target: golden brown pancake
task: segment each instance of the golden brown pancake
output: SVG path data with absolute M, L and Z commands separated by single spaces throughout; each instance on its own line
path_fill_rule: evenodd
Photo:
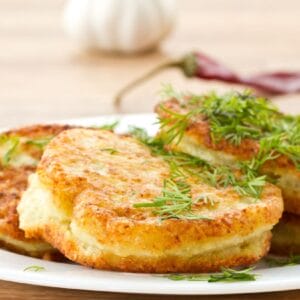
M 300 171 L 296 167 L 293 161 L 283 154 L 275 159 L 267 162 L 263 165 L 261 170 L 262 174 L 268 174 L 277 179 L 277 184 L 282 190 L 284 202 L 284 209 L 286 212 L 274 230 L 271 251 L 278 254 L 290 254 L 288 253 L 300 254 L 300 243 L 297 237 L 300 232 Z M 248 138 L 242 139 L 240 145 L 235 145 L 231 142 L 223 138 L 217 141 L 213 140 L 211 132 L 211 122 L 205 115 L 198 114 L 190 120 L 179 143 L 175 141 L 169 144 L 169 147 L 174 150 L 183 152 L 205 160 L 215 165 L 221 165 L 236 166 L 238 162 L 243 161 L 250 160 L 258 154 L 259 150 L 259 140 L 250 139 Z M 172 113 L 186 114 L 196 107 L 189 107 L 189 99 L 178 100 L 174 98 L 163 102 L 155 108 L 161 120 L 168 120 Z M 169 127 L 164 127 L 160 133 L 162 137 Z M 161 105 L 165 108 L 164 110 Z
M 28 177 L 36 171 L 36 166 L 42 155 L 44 147 L 49 140 L 62 131 L 70 127 L 69 126 L 57 125 L 35 125 L 5 132 L 1 134 L 0 147 L 1 158 L 0 169 L 0 244 L 5 248 L 19 253 L 26 254 L 31 256 L 49 258 L 54 258 L 56 250 L 47 243 L 39 239 L 29 239 L 25 238 L 24 233 L 19 227 L 19 221 L 16 208 L 24 191 L 27 187 Z M 9 158 L 5 161 L 5 157 L 10 152 Z
M 191 205 L 190 211 L 182 213 L 178 218 L 163 219 L 150 207 L 135 207 L 142 203 L 151 204 L 158 197 L 166 193 L 164 185 L 171 175 L 170 165 L 160 155 L 154 155 L 147 146 L 130 136 L 121 136 L 105 130 L 71 129 L 61 133 L 49 143 L 35 174 L 30 176 L 30 183 L 19 204 L 20 226 L 25 232 L 28 238 L 44 239 L 74 262 L 100 269 L 133 272 L 152 272 L 156 273 L 175 272 L 203 272 L 216 271 L 223 267 L 231 267 L 249 265 L 259 260 L 269 250 L 272 227 L 277 223 L 282 213 L 283 207 L 280 189 L 270 184 L 265 185 L 259 201 L 241 196 L 231 187 L 218 189 L 207 184 L 192 175 L 185 177 L 185 181 L 190 187 L 191 199 L 196 202 Z M 199 201 L 205 195 L 214 201 Z
M 211 130 L 209 120 L 204 116 L 199 114 L 193 118 L 185 129 L 182 138 L 179 143 L 173 142 L 168 146 L 174 150 L 180 151 L 205 160 L 216 165 L 222 165 L 235 166 L 238 162 L 252 159 L 259 152 L 259 141 L 251 139 L 243 139 L 237 147 L 229 141 L 222 138 L 219 142 L 214 142 L 211 135 Z M 281 188 L 283 196 L 285 211 L 295 214 L 300 215 L 300 172 L 292 161 L 286 156 L 282 155 L 274 160 L 268 161 L 264 164 L 261 170 L 263 174 L 270 174 L 277 179 L 277 185 Z M 170 99 L 162 103 L 169 111 L 182 114 L 186 114 L 190 109 L 182 106 L 179 100 L 175 99 Z M 169 118 L 170 114 L 164 110 L 160 109 L 161 105 L 158 105 L 156 110 L 160 118 L 165 119 Z M 168 129 L 167 126 L 161 133 Z

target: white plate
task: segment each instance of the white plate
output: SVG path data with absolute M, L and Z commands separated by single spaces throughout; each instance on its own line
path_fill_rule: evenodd
M 136 293 L 155 294 L 190 295 L 206 295 L 229 294 L 252 293 L 291 290 L 300 288 L 300 266 L 291 266 L 272 268 L 268 268 L 264 264 L 260 264 L 254 272 L 259 275 L 256 281 L 248 282 L 222 283 L 195 282 L 185 281 L 173 281 L 158 275 L 114 272 L 102 271 L 92 269 L 73 264 L 51 262 L 15 254 L 4 250 L 0 250 L 0 279 L 22 283 L 53 287 L 98 291 Z M 117 130 L 119 132 L 126 132 L 129 125 L 144 127 L 153 135 L 158 127 L 154 125 L 156 117 L 152 114 L 141 114 L 139 115 L 107 116 L 96 118 L 69 120 L 60 123 L 64 123 L 87 126 L 99 125 L 119 120 L 120 124 Z M 46 268 L 40 272 L 24 271 L 25 267 L 36 265 Z

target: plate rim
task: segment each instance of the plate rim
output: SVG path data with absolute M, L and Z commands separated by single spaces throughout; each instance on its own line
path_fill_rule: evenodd
M 68 264 L 41 260 L 43 259 L 34 258 L 0 249 L 0 258 L 5 258 L 6 262 L 12 258 L 19 264 L 19 268 L 3 267 L 0 261 L 0 279 L 17 283 L 48 287 L 79 290 L 119 293 L 141 294 L 164 295 L 224 295 L 249 294 L 295 290 L 299 289 L 300 281 L 300 276 L 295 276 L 290 280 L 280 278 L 269 280 L 245 282 L 223 283 L 192 282 L 190 281 L 171 281 L 166 278 L 165 281 L 158 280 L 159 274 L 144 274 L 97 270 L 75 264 Z M 63 273 L 59 276 L 59 271 L 50 270 L 58 266 L 68 273 L 74 273 L 74 269 L 79 269 L 79 272 L 84 273 L 97 272 L 97 276 L 92 275 L 95 282 L 96 277 L 104 274 L 105 282 L 99 281 L 100 285 L 96 287 L 94 283 L 86 283 L 82 284 L 82 278 L 85 274 L 79 274 L 76 280 L 65 277 Z M 46 270 L 41 272 L 25 272 L 24 269 L 30 263 L 44 265 Z M 131 277 L 130 285 L 125 282 L 119 287 L 113 284 L 108 285 L 106 282 L 116 280 L 111 277 L 117 276 L 117 282 L 122 280 L 127 277 Z M 282 267 L 272 268 L 272 270 L 285 270 L 288 272 L 296 271 L 300 275 L 300 266 Z M 137 275 L 141 281 L 143 284 L 136 284 Z M 150 281 L 141 279 L 141 277 L 150 277 Z M 155 289 L 155 287 L 163 287 L 163 289 Z M 77 284 L 80 279 L 81 285 Z M 62 277 L 65 280 L 61 281 Z

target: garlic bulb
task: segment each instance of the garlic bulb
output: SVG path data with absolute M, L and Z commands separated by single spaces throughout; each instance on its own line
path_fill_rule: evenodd
M 171 30 L 174 24 L 175 10 L 175 0 L 69 0 L 66 6 L 64 16 L 64 26 L 67 33 L 79 44 L 87 48 L 92 48 L 101 49 L 107 51 L 113 51 L 129 53 L 145 51 L 156 47 L 162 39 L 166 37 Z

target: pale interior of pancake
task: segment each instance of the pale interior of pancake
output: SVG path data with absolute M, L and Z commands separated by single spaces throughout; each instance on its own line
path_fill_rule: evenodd
M 207 148 L 202 145 L 198 143 L 192 138 L 188 136 L 184 136 L 181 141 L 177 146 L 176 144 L 176 150 L 184 152 L 193 156 L 198 157 L 209 162 L 214 165 L 220 165 L 237 166 L 238 160 L 234 155 L 226 153 L 222 151 L 218 151 Z M 270 173 L 275 175 L 279 177 L 277 184 L 279 187 L 286 191 L 286 193 L 290 195 L 293 194 L 300 194 L 300 181 L 295 171 L 277 168 L 270 170 Z
M 52 246 L 45 242 L 22 241 L 22 240 L 12 238 L 10 235 L 6 235 L 2 233 L 0 233 L 0 240 L 4 242 L 6 244 L 13 246 L 14 248 L 21 249 L 29 253 L 32 253 L 32 255 L 37 255 L 40 253 L 53 250 Z
M 246 255 L 261 254 L 263 248 L 269 235 L 272 225 L 266 225 L 257 229 L 247 236 L 239 236 L 241 235 L 223 237 L 211 238 L 206 241 L 201 241 L 192 245 L 187 245 L 173 249 L 165 250 L 163 253 L 159 252 L 148 251 L 142 247 L 139 249 L 125 247 L 121 245 L 111 247 L 100 242 L 88 232 L 77 225 L 75 221 L 70 219 L 64 212 L 55 206 L 51 192 L 41 183 L 37 174 L 30 175 L 30 186 L 24 194 L 18 207 L 18 211 L 20 216 L 20 227 L 24 230 L 30 232 L 41 229 L 46 225 L 54 224 L 60 228 L 60 232 L 63 233 L 65 239 L 69 239 L 75 242 L 80 252 L 89 257 L 101 255 L 102 252 L 111 253 L 115 255 L 124 257 L 128 256 L 153 257 L 159 257 L 169 255 L 188 257 L 192 257 L 200 255 L 209 255 L 213 253 L 223 257 L 232 256 L 239 254 Z

